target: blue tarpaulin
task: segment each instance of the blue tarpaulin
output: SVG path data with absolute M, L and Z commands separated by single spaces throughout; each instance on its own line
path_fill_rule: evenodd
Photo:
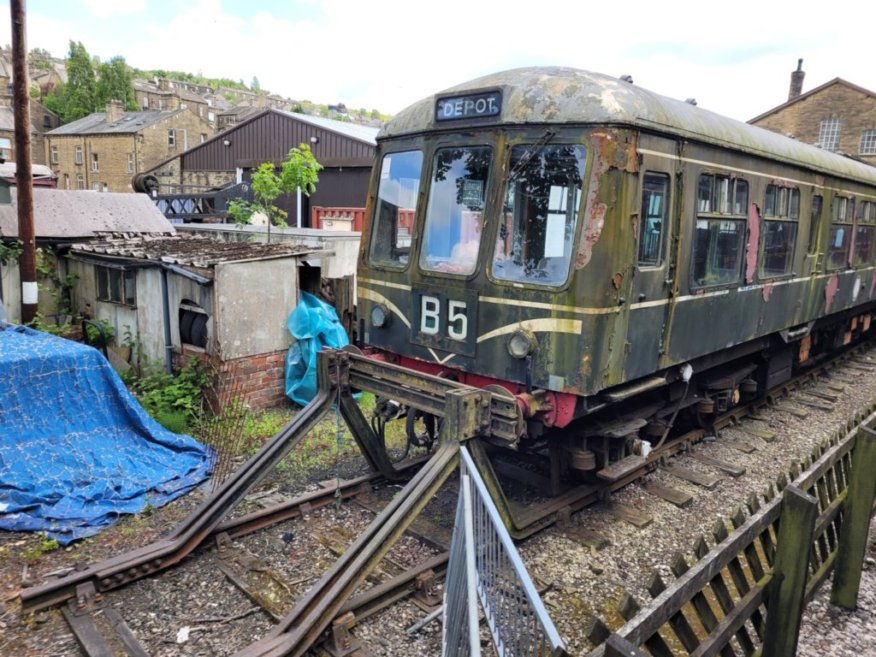
M 317 353 L 325 346 L 332 348 L 339 348 L 348 344 L 349 340 L 334 308 L 311 294 L 301 291 L 300 301 L 287 320 L 287 327 L 295 340 L 287 353 L 286 364 L 286 395 L 299 405 L 304 406 L 312 400 L 317 390 Z
M 43 531 L 65 545 L 74 540 L 95 534 L 116 521 L 121 514 L 137 514 L 149 506 L 158 507 L 182 495 L 209 476 L 213 451 L 188 436 L 173 434 L 154 421 L 133 397 L 104 357 L 92 347 L 20 326 L 0 328 L 0 529 L 19 531 Z

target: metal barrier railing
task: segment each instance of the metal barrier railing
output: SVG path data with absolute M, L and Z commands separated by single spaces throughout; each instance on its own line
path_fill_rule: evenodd
M 505 527 L 473 460 L 464 445 L 460 447 L 460 466 L 461 474 L 460 497 L 445 589 L 445 606 L 443 655 L 479 655 L 478 623 L 474 619 L 475 604 L 471 590 L 475 589 L 498 654 L 503 657 L 542 657 L 566 654 L 562 641 Z

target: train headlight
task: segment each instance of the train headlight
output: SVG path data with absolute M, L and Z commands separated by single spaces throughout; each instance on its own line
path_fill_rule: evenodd
M 389 322 L 390 316 L 386 309 L 383 305 L 379 304 L 372 307 L 370 315 L 372 327 L 385 327 Z
M 523 330 L 518 330 L 512 334 L 507 347 L 509 354 L 516 359 L 522 359 L 531 354 L 535 349 L 537 344 L 533 335 Z

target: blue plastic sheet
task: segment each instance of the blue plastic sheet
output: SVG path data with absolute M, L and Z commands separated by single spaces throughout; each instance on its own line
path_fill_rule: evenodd
M 286 395 L 299 405 L 304 406 L 315 397 L 317 389 L 317 353 L 324 347 L 339 348 L 348 344 L 349 340 L 334 308 L 311 294 L 302 291 L 299 303 L 288 318 L 287 327 L 295 340 L 287 353 L 286 364 Z
M 91 347 L 20 326 L 0 328 L 0 529 L 19 531 L 43 531 L 63 545 L 96 533 L 115 522 L 120 515 L 140 513 L 148 504 L 156 508 L 182 495 L 209 476 L 213 451 L 190 437 L 171 433 L 155 422 L 133 397 L 101 353 Z

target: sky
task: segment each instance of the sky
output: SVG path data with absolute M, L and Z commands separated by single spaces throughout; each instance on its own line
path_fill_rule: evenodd
M 262 88 L 289 98 L 394 113 L 427 96 L 482 75 L 524 66 L 568 66 L 615 76 L 632 75 L 634 84 L 677 99 L 695 98 L 699 106 L 745 122 L 787 101 L 791 73 L 803 58 L 804 93 L 837 77 L 876 92 L 876 67 L 871 35 L 876 3 L 842 0 L 827 3 L 808 0 L 739 0 L 720 2 L 681 0 L 596 2 L 584 0 L 434 0 L 427 2 L 412 0 L 26 0 L 27 48 L 43 48 L 59 58 L 67 55 L 70 40 L 81 41 L 89 53 L 104 60 L 119 55 L 136 68 L 176 70 L 251 83 L 255 76 Z M 9 1 L 0 0 L 0 29 L 7 37 L 0 43 L 11 44 Z

